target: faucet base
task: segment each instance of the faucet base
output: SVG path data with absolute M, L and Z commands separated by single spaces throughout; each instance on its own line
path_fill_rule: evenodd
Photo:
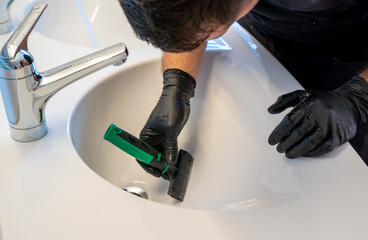
M 21 142 L 31 142 L 39 139 L 45 136 L 47 133 L 48 132 L 46 123 L 44 120 L 41 124 L 35 127 L 26 129 L 17 129 L 10 126 L 11 136 L 14 140 Z

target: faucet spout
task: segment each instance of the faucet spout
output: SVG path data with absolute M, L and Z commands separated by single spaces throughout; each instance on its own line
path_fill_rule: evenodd
M 16 106 L 17 114 L 16 121 L 9 121 L 11 132 L 13 139 L 23 142 L 33 141 L 43 137 L 47 134 L 47 129 L 45 117 L 45 106 L 48 99 L 60 90 L 72 83 L 84 77 L 110 65 L 120 64 L 126 61 L 128 55 L 128 51 L 124 43 L 119 43 L 112 46 L 78 59 L 41 73 L 37 73 L 32 57 L 28 53 L 29 65 L 26 67 L 30 67 L 33 74 L 17 82 L 17 97 Z M 27 52 L 22 51 L 25 57 Z M 12 81 L 6 81 L 9 83 Z M 14 112 L 12 109 L 10 112 Z
M 128 51 L 124 43 L 119 43 L 112 46 L 75 60 L 41 73 L 42 78 L 35 84 L 34 89 L 36 98 L 41 99 L 46 99 L 48 98 L 66 86 L 84 77 L 110 65 L 114 65 L 119 64 L 125 62 L 128 56 Z

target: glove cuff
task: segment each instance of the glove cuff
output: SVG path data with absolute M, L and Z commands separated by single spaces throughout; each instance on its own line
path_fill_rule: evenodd
M 177 91 L 183 93 L 189 97 L 193 97 L 194 95 L 194 90 L 196 86 L 196 82 L 194 78 L 189 74 L 179 69 L 168 69 L 163 72 L 164 86 L 164 88 L 171 87 L 177 87 Z
M 358 76 L 354 76 L 351 80 L 339 88 L 333 91 L 343 94 L 353 105 L 355 109 L 354 109 L 358 119 L 359 123 L 366 123 L 368 119 L 368 83 L 362 78 Z

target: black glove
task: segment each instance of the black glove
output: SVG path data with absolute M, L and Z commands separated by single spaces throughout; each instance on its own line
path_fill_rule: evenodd
M 177 69 L 167 69 L 163 74 L 164 82 L 163 90 L 159 100 L 140 134 L 140 139 L 150 145 L 157 150 L 165 155 L 167 162 L 171 165 L 176 164 L 178 152 L 177 138 L 189 117 L 190 111 L 190 98 L 194 96 L 194 91 L 196 83 L 193 77 L 184 71 Z M 161 172 L 139 161 L 137 162 L 149 173 L 157 177 L 161 176 Z
M 351 80 L 341 87 L 333 91 L 308 91 L 298 90 L 281 96 L 277 99 L 276 103 L 269 107 L 268 111 L 272 114 L 280 113 L 289 107 L 295 107 L 292 111 L 284 117 L 280 124 L 276 127 L 269 137 L 269 144 L 274 145 L 278 143 L 277 151 L 281 153 L 286 152 L 287 158 L 295 158 L 300 156 L 309 157 L 313 157 L 320 156 L 331 151 L 336 147 L 348 141 L 355 136 L 357 125 L 367 121 L 368 111 L 368 83 L 363 79 L 359 77 L 353 77 Z

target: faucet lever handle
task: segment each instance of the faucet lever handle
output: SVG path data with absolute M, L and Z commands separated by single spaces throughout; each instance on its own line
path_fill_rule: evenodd
M 12 35 L 2 49 L 1 54 L 4 58 L 14 59 L 16 55 L 20 49 L 24 49 L 28 50 L 27 45 L 28 38 L 34 27 L 43 13 L 47 6 L 47 4 L 43 2 L 37 2 L 32 8 L 28 14 L 23 20 L 17 29 Z

